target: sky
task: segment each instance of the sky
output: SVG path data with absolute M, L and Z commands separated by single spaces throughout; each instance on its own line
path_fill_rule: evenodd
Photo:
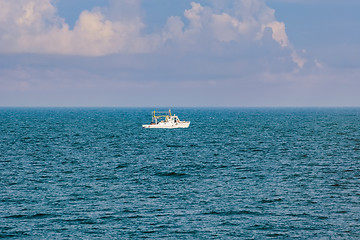
M 283 107 L 323 107 L 360 106 L 360 1 L 352 0 L 174 0 L 0 0 L 0 106 L 45 107 Z

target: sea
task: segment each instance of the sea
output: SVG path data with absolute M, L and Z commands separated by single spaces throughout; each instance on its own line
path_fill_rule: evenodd
M 173 112 L 182 120 L 192 121 L 188 129 L 143 129 L 141 125 L 151 123 L 151 108 L 0 108 L 0 238 L 11 239 L 247 239 L 360 239 L 360 108 L 172 108 Z

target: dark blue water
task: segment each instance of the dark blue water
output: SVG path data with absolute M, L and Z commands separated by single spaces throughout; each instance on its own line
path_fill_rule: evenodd
M 63 238 L 80 239 L 131 239 L 135 238 L 174 239 L 246 239 L 281 238 L 360 239 L 360 108 L 315 109 L 172 109 L 181 119 L 192 121 L 189 129 L 142 129 L 140 125 L 151 122 L 151 109 L 60 109 L 2 108 L 0 115 L 0 238 L 31 239 L 59 239 Z

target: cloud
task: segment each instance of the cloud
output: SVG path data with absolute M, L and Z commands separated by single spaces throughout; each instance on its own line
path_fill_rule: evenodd
M 181 40 L 185 43 L 197 43 L 205 38 L 208 41 L 218 41 L 223 42 L 238 41 L 244 36 L 254 39 L 256 28 L 262 26 L 252 20 L 247 20 L 241 21 L 225 12 L 217 14 L 209 6 L 205 7 L 198 3 L 192 2 L 190 9 L 185 10 L 184 15 L 185 19 L 189 21 L 188 26 L 184 28 L 185 24 L 178 16 L 175 20 L 174 17 L 169 18 L 166 30 L 169 32 L 176 32 L 176 35 L 169 35 L 174 36 L 172 40 L 177 41 Z M 173 25 L 177 29 L 171 29 Z M 182 31 L 178 31 L 180 30 L 179 26 L 181 26 Z M 174 24 L 176 20 L 176 24 Z M 168 37 L 168 35 L 164 34 Z
M 157 51 L 170 43 L 177 48 L 195 50 L 204 47 L 211 51 L 210 45 L 234 42 L 240 45 L 252 43 L 256 44 L 262 39 L 267 28 L 272 31 L 272 39 L 282 48 L 291 50 L 292 61 L 302 68 L 306 60 L 301 58 L 290 43 L 285 30 L 285 24 L 275 19 L 275 11 L 267 6 L 264 0 L 241 0 L 225 1 L 224 5 L 216 4 L 205 6 L 195 2 L 191 2 L 191 8 L 184 10 L 183 16 L 170 16 L 162 31 L 144 34 L 146 24 L 141 20 L 140 1 L 123 0 L 119 1 L 111 0 L 108 8 L 95 8 L 90 11 L 85 10 L 80 15 L 73 29 L 69 27 L 65 20 L 57 15 L 57 10 L 50 0 L 22 0 L 14 1 L 0 0 L 0 52 L 12 52 L 45 53 L 72 55 L 99 56 L 117 53 L 145 53 Z M 232 9 L 223 7 L 231 5 Z
M 208 43 L 215 41 L 220 42 L 237 42 L 239 45 L 251 43 L 255 44 L 259 41 L 263 39 L 266 29 L 272 30 L 272 39 L 279 44 L 280 47 L 291 51 L 291 56 L 292 60 L 301 69 L 307 60 L 299 56 L 295 49 L 291 44 L 285 30 L 285 23 L 276 20 L 274 10 L 266 6 L 265 2 L 261 0 L 254 1 L 244 0 L 231 1 L 234 2 L 233 9 L 233 16 L 225 12 L 217 13 L 215 8 L 206 7 L 194 2 L 191 3 L 191 8 L 184 11 L 184 17 L 190 22 L 185 28 L 185 23 L 178 17 L 171 17 L 168 21 L 163 35 L 165 40 L 171 40 L 183 44 L 197 44 L 201 42 L 204 46 L 206 41 Z M 223 11 L 227 9 L 220 9 Z
M 285 24 L 281 22 L 275 21 L 265 24 L 262 25 L 261 33 L 265 32 L 265 28 L 270 28 L 272 31 L 272 38 L 277 42 L 283 47 L 288 47 L 289 45 L 289 43 L 287 35 L 285 31 Z
M 22 106 L 26 105 L 57 106 L 164 106 L 164 104 L 172 106 L 325 106 L 350 106 L 358 103 L 359 97 L 358 91 L 360 84 L 358 80 L 360 76 L 360 69 L 336 69 L 324 67 L 320 69 L 305 69 L 301 71 L 284 72 L 280 73 L 263 71 L 244 76 L 234 75 L 216 77 L 217 68 L 226 68 L 227 64 L 220 65 L 216 63 L 212 65 L 204 64 L 211 69 L 210 75 L 199 82 L 199 76 L 203 76 L 202 62 L 192 67 L 199 60 L 191 61 L 180 69 L 170 69 L 178 72 L 174 73 L 157 72 L 158 76 L 150 73 L 150 78 L 145 77 L 152 66 L 139 67 L 133 70 L 142 77 L 129 78 L 123 71 L 116 72 L 116 69 L 130 61 L 142 61 L 143 56 L 131 57 L 114 66 L 106 77 L 99 70 L 87 71 L 88 66 L 99 64 L 94 58 L 81 57 L 78 65 L 73 67 L 74 61 L 70 63 L 65 68 L 63 62 L 68 62 L 71 56 L 61 56 L 57 63 L 61 65 L 44 69 L 40 69 L 33 65 L 16 67 L 4 70 L 0 69 L 0 105 L 11 105 Z M 115 56 L 100 58 L 107 66 L 114 62 Z M 145 61 L 149 62 L 154 56 L 145 56 Z M 182 73 L 186 74 L 178 79 L 172 79 Z M 42 59 L 44 57 L 31 55 L 29 57 Z M 184 59 L 175 60 L 176 65 Z M 50 61 L 53 56 L 45 56 Z M 84 65 L 83 61 L 91 61 Z M 164 81 L 161 74 L 165 74 Z M 223 72 L 228 72 L 228 68 Z M 167 99 L 166 104 L 163 99 Z
M 56 9 L 52 4 L 50 0 L 21 0 L 10 3 L 6 0 L 0 0 L 1 11 L 0 26 L 1 24 L 0 47 L 0 52 L 18 52 L 41 53 L 63 54 L 78 55 L 97 56 L 120 52 L 143 52 L 150 51 L 152 47 L 152 43 L 155 38 L 142 36 L 140 32 L 144 25 L 138 16 L 133 17 L 129 19 L 110 21 L 101 10 L 96 8 L 91 11 L 83 11 L 80 15 L 75 27 L 71 30 L 64 20 L 56 15 Z
M 281 47 L 285 48 L 289 48 L 291 51 L 291 55 L 292 61 L 298 65 L 298 67 L 303 68 L 303 67 L 307 60 L 306 59 L 299 56 L 295 49 L 289 42 L 285 29 L 285 24 L 282 22 L 275 21 L 265 24 L 263 24 L 262 27 L 261 32 L 259 32 L 258 38 L 262 38 L 264 33 L 266 29 L 267 28 L 271 29 L 272 33 L 272 37 Z

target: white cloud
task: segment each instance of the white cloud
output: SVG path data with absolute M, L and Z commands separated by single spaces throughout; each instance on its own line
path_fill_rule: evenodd
M 216 41 L 225 42 L 236 41 L 245 36 L 254 39 L 256 30 L 262 25 L 252 19 L 242 20 L 242 21 L 224 12 L 217 15 L 211 7 L 205 7 L 198 3 L 192 2 L 190 9 L 184 11 L 184 17 L 189 21 L 189 25 L 185 27 L 185 23 L 180 20 L 182 19 L 176 16 L 176 25 L 174 17 L 170 17 L 168 20 L 167 27 L 164 32 L 167 41 L 172 36 L 174 41 L 183 40 L 185 44 L 189 42 L 193 43 L 197 43 L 205 37 L 207 41 Z M 176 32 L 176 35 L 170 34 Z
M 221 43 L 234 41 L 240 44 L 260 41 L 263 37 L 265 29 L 271 29 L 273 40 L 277 42 L 281 48 L 291 49 L 293 62 L 302 68 L 306 60 L 300 57 L 289 42 L 285 29 L 285 23 L 275 20 L 275 11 L 267 6 L 264 0 L 236 0 L 230 1 L 233 5 L 233 10 L 225 9 L 218 10 L 215 5 L 211 6 L 204 6 L 195 2 L 191 2 L 191 8 L 184 11 L 184 18 L 188 20 L 188 24 L 182 20 L 182 16 L 175 16 L 169 17 L 163 30 L 159 33 L 143 34 L 145 26 L 139 14 L 140 1 L 123 0 L 119 1 L 110 1 L 111 7 L 104 9 L 96 8 L 91 11 L 82 11 L 73 29 L 61 18 L 57 14 L 57 10 L 50 0 L 19 0 L 10 2 L 6 0 L 0 0 L 0 52 L 21 52 L 97 56 L 118 53 L 139 53 L 154 52 L 163 47 L 165 43 L 171 41 L 178 47 L 185 48 L 190 45 L 199 47 L 206 43 L 217 42 Z
M 272 31 L 272 38 L 277 42 L 283 47 L 288 47 L 289 45 L 289 43 L 287 35 L 285 31 L 285 24 L 282 22 L 275 21 L 265 24 L 263 24 L 262 27 L 261 31 L 262 33 L 264 32 L 266 28 L 270 28 Z
M 292 48 L 292 52 L 291 55 L 293 62 L 294 62 L 299 66 L 297 67 L 303 68 L 304 64 L 308 61 L 306 59 L 299 56 L 296 51 Z
M 7 0 L 0 0 L 1 15 L 0 22 L 1 27 L 0 43 L 0 52 L 21 52 L 84 55 L 96 56 L 109 54 L 119 52 L 145 52 L 150 51 L 156 38 L 153 37 L 141 36 L 141 30 L 144 26 L 139 17 L 135 16 L 129 21 L 110 21 L 98 8 L 91 11 L 83 11 L 80 15 L 78 20 L 73 30 L 71 30 L 64 20 L 56 15 L 56 10 L 49 0 L 20 0 L 9 4 Z
M 284 48 L 288 48 L 292 50 L 291 57 L 293 62 L 296 63 L 299 68 L 303 68 L 303 67 L 307 60 L 306 59 L 299 56 L 295 49 L 289 42 L 285 29 L 285 24 L 282 22 L 275 21 L 265 24 L 263 24 L 262 27 L 261 31 L 258 36 L 258 38 L 262 38 L 265 30 L 267 28 L 271 29 L 272 33 L 272 37 L 280 46 Z
M 186 27 L 179 17 L 171 17 L 168 21 L 164 33 L 164 40 L 172 40 L 181 44 L 195 44 L 214 41 L 225 42 L 229 42 L 234 41 L 240 44 L 251 42 L 255 44 L 264 37 L 265 30 L 269 28 L 272 32 L 272 39 L 279 44 L 280 47 L 291 50 L 291 57 L 293 62 L 301 69 L 304 65 L 307 59 L 300 57 L 293 46 L 291 45 L 285 30 L 285 23 L 277 21 L 275 17 L 275 11 L 267 6 L 263 0 L 238 0 L 234 2 L 234 17 L 225 12 L 219 14 L 209 7 L 201 6 L 199 3 L 191 2 L 191 9 L 185 10 L 184 15 L 186 19 L 191 23 Z

